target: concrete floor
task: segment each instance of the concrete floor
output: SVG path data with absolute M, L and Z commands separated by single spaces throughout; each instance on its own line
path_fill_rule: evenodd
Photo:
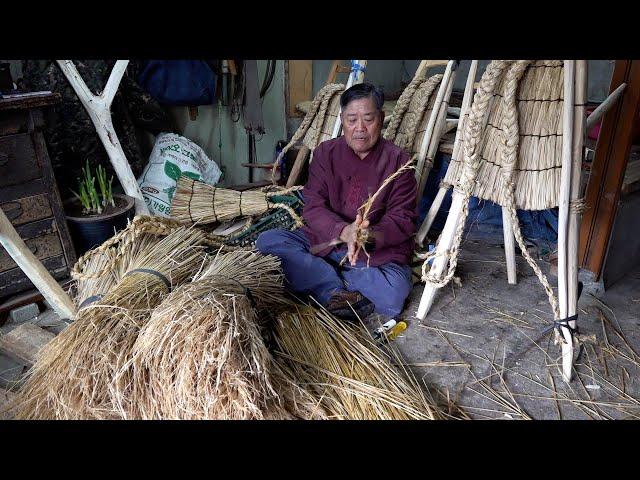
M 429 389 L 447 397 L 473 419 L 561 419 L 640 418 L 640 356 L 635 353 L 640 351 L 640 267 L 636 269 L 599 298 L 584 292 L 579 302 L 579 332 L 585 340 L 583 352 L 577 363 L 573 381 L 568 385 L 563 382 L 559 368 L 560 347 L 554 345 L 552 333 L 542 336 L 542 329 L 552 323 L 553 318 L 546 294 L 533 272 L 521 255 L 517 255 L 518 285 L 507 285 L 503 247 L 488 240 L 467 240 L 463 244 L 456 273 L 462 286 L 448 285 L 439 291 L 433 306 L 426 319 L 421 322 L 414 318 L 423 289 L 421 285 L 415 286 L 403 315 L 410 326 L 393 342 L 418 379 L 422 379 Z M 605 337 L 600 311 L 608 318 Z M 549 272 L 549 263 L 539 261 L 544 273 Z M 556 277 L 548 277 L 552 286 L 557 283 Z M 375 318 L 367 320 L 368 324 L 381 322 Z M 621 338 L 614 332 L 613 327 L 624 334 Z

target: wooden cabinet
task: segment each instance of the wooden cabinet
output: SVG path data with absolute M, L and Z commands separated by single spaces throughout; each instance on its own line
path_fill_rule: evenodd
M 56 279 L 67 277 L 76 259 L 47 151 L 42 132 L 44 121 L 43 109 L 59 101 L 59 95 L 48 92 L 37 92 L 32 94 L 16 95 L 0 98 L 0 206 L 30 249 Z M 34 288 L 30 281 L 18 267 L 6 251 L 0 248 L 0 298 Z

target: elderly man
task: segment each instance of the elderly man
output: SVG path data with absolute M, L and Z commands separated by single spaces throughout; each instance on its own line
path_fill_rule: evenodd
M 361 319 L 374 312 L 393 317 L 400 314 L 412 287 L 410 261 L 414 245 L 417 185 L 411 169 L 395 179 L 377 198 L 367 220 L 362 220 L 357 209 L 374 194 L 385 180 L 409 160 L 408 155 L 393 143 L 380 137 L 384 118 L 382 92 L 370 83 L 353 85 L 340 96 L 343 136 L 323 142 L 315 149 L 309 173 L 309 179 L 303 190 L 305 204 L 303 216 L 307 226 L 295 231 L 273 230 L 262 233 L 256 242 L 259 252 L 279 256 L 288 285 L 293 291 L 312 295 L 332 313 L 344 319 L 355 319 L 354 310 Z M 370 255 L 368 267 L 366 254 L 355 247 L 358 227 L 369 234 L 365 249 Z M 346 255 L 348 261 L 339 264 Z

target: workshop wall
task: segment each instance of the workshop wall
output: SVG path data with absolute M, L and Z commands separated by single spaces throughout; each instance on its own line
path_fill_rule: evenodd
M 170 111 L 176 122 L 179 133 L 195 142 L 204 149 L 208 156 L 212 159 L 223 169 L 224 177 L 220 183 L 224 186 L 249 182 L 248 168 L 240 165 L 248 162 L 248 137 L 244 128 L 242 117 L 236 122 L 231 119 L 231 106 L 200 106 L 198 110 L 198 118 L 193 121 L 189 119 L 188 107 L 172 107 Z M 256 136 L 256 151 L 259 163 L 268 163 L 274 160 L 276 143 L 280 140 L 287 140 L 284 83 L 284 60 L 276 60 L 276 70 L 272 84 L 266 93 L 262 105 L 265 131 L 263 137 Z M 258 60 L 258 80 L 262 82 L 267 64 L 267 60 Z M 254 169 L 254 181 L 259 181 L 271 173 L 260 169 Z

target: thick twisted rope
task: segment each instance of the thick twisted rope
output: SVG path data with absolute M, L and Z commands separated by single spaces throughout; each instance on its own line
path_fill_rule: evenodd
M 384 133 L 383 138 L 393 141 L 407 109 L 417 89 L 426 79 L 420 76 L 415 76 L 403 91 L 396 104 L 392 113 L 390 121 Z
M 502 172 L 504 183 L 504 190 L 507 210 L 511 218 L 513 233 L 523 255 L 537 276 L 547 295 L 552 308 L 555 320 L 559 320 L 560 316 L 558 302 L 550 285 L 547 278 L 529 253 L 522 235 L 515 205 L 515 183 L 513 177 L 518 155 L 519 141 L 519 128 L 517 102 L 516 96 L 518 85 L 527 67 L 532 62 L 527 60 L 519 60 L 514 63 L 506 74 L 505 90 L 503 98 L 504 108 L 501 126 L 502 130 L 502 161 L 503 167 Z
M 321 127 L 324 122 L 324 118 L 326 114 L 330 100 L 336 93 L 345 89 L 345 84 L 332 84 L 331 83 L 324 86 L 316 95 L 312 102 L 309 110 L 305 116 L 300 126 L 294 134 L 290 142 L 281 151 L 273 165 L 271 173 L 271 180 L 273 185 L 276 186 L 276 176 L 277 167 L 288 150 L 304 137 L 317 115 L 320 119 L 318 131 L 312 144 L 317 146 L 317 141 L 321 134 Z
M 468 213 L 468 204 L 474 188 L 478 170 L 480 166 L 480 153 L 479 149 L 482 138 L 484 119 L 488 112 L 490 103 L 497 86 L 503 75 L 504 70 L 514 62 L 509 60 L 494 60 L 488 66 L 482 77 L 478 88 L 475 94 L 468 120 L 465 124 L 464 139 L 464 163 L 459 182 L 454 189 L 463 194 L 462 210 L 458 222 L 452 247 L 447 253 L 449 260 L 449 266 L 447 274 L 441 278 L 436 277 L 433 273 L 427 271 L 429 260 L 445 253 L 437 253 L 437 248 L 427 256 L 422 266 L 422 280 L 430 283 L 437 288 L 443 287 L 453 278 L 457 264 L 459 249 Z
M 411 91 L 411 83 L 405 90 L 398 101 L 394 110 L 391 122 L 384 134 L 384 138 L 393 141 L 398 146 L 406 151 L 411 151 L 416 137 L 418 133 L 419 126 L 432 95 L 443 78 L 443 74 L 438 74 L 422 80 L 418 86 Z M 403 120 L 406 120 L 402 137 L 400 137 L 398 130 Z M 407 111 L 409 106 L 415 98 L 416 104 L 413 109 Z M 405 94 L 408 89 L 411 96 Z

